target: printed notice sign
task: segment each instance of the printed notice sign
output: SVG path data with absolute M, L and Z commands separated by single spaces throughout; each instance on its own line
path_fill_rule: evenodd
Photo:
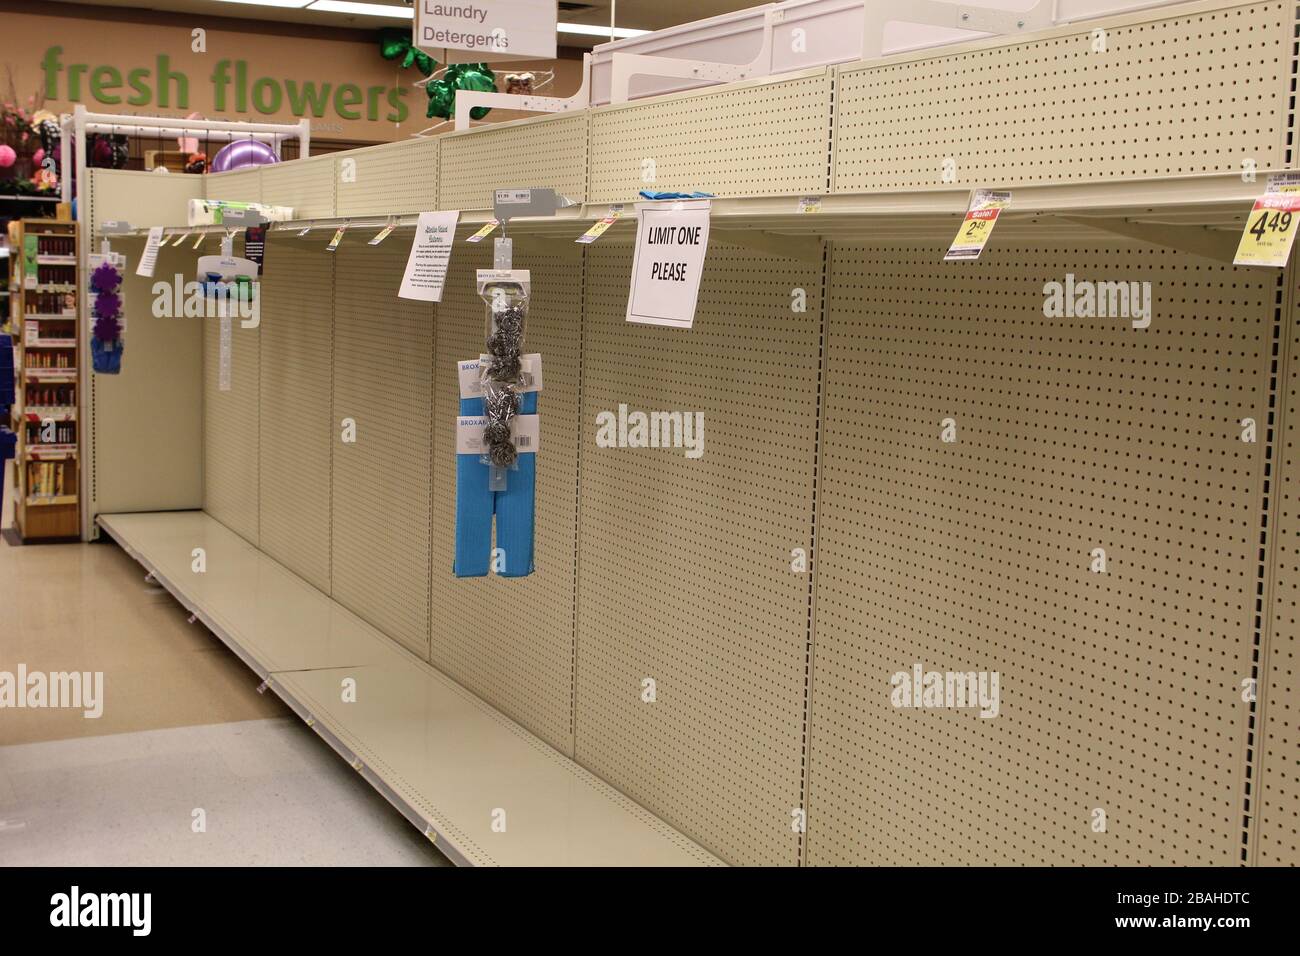
M 159 246 L 162 238 L 163 226 L 154 226 L 149 229 L 146 245 L 136 270 L 136 275 L 146 277 L 153 277 L 155 269 Z
M 700 280 L 709 240 L 710 203 L 707 199 L 646 204 L 637 206 L 638 229 L 627 313 L 627 322 L 689 328 L 693 325 Z
M 434 0 L 415 0 L 414 44 L 419 48 L 444 59 L 445 49 L 472 51 L 483 54 L 477 59 L 492 60 L 513 57 L 552 59 L 556 58 L 557 6 L 555 0 L 476 0 L 472 2 L 438 2 Z
M 399 294 L 402 298 L 436 302 L 441 300 L 459 212 L 420 212 Z

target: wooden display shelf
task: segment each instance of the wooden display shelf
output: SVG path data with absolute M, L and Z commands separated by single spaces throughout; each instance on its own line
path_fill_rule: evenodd
M 78 264 L 76 223 L 57 220 L 22 219 L 10 222 L 11 275 L 8 319 L 12 327 L 23 332 L 14 339 L 17 356 L 17 394 L 11 417 L 18 439 L 15 457 L 14 525 L 23 541 L 76 539 L 80 534 L 79 441 L 42 444 L 26 441 L 30 424 L 53 418 L 79 439 L 79 408 L 80 322 L 75 299 L 78 283 L 42 283 L 33 281 L 38 267 L 74 267 Z M 43 354 L 65 356 L 71 368 L 28 367 L 43 349 Z M 39 339 L 40 322 L 60 322 L 59 338 Z

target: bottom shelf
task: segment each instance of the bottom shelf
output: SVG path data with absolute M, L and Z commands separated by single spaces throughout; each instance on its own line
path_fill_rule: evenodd
M 483 865 L 661 865 L 674 866 L 719 865 L 721 861 L 350 612 L 201 511 L 99 515 L 97 523 L 241 659 L 315 731 L 454 862 Z M 509 800 L 509 832 L 494 829 L 494 809 Z M 204 573 L 193 572 L 193 548 L 203 547 L 208 561 Z M 361 690 L 355 700 L 346 700 L 339 690 L 350 677 Z
M 74 496 L 70 503 L 56 503 L 35 505 L 23 498 L 16 500 L 14 523 L 21 539 L 25 542 L 58 539 L 76 540 L 80 533 L 79 509 Z

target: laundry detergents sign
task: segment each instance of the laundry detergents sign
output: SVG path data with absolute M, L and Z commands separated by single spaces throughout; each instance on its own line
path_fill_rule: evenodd
M 475 3 L 439 2 L 435 0 L 417 0 L 413 40 L 417 47 L 440 57 L 449 49 L 469 51 L 483 54 L 483 60 L 515 57 L 556 58 L 557 4 L 552 0 L 479 0 Z

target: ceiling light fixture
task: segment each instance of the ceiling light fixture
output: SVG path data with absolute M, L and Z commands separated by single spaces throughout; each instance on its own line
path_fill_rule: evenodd
M 410 7 L 364 3 L 351 0 L 314 0 L 308 9 L 315 11 L 381 17 L 393 19 L 412 19 L 415 11 Z
M 557 24 L 557 32 L 575 34 L 598 37 L 609 38 L 612 30 L 604 26 L 561 22 Z M 623 28 L 614 28 L 612 32 L 615 38 L 619 39 L 640 36 L 650 32 L 646 30 Z
M 312 0 L 219 0 L 219 2 L 243 4 L 243 5 L 262 6 L 280 8 L 289 8 L 293 9 L 306 7 Z

